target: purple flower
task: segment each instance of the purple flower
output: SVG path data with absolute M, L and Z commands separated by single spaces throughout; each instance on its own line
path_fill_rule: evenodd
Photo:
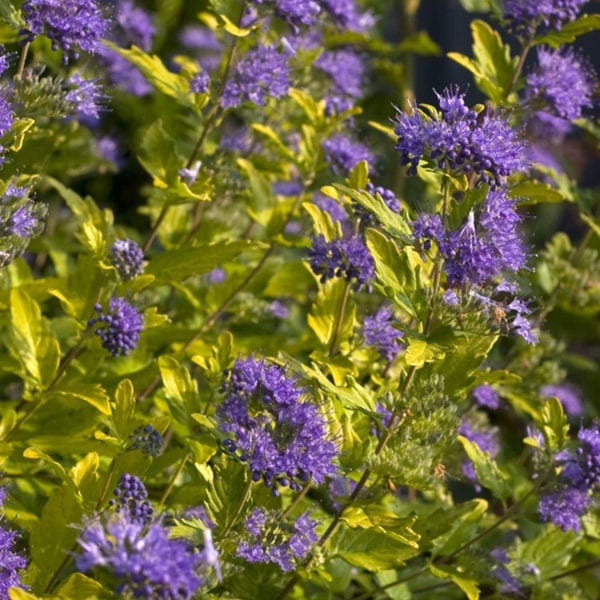
M 354 289 L 358 290 L 362 287 L 367 286 L 374 274 L 374 267 L 373 260 L 366 246 L 359 237 L 351 237 L 334 240 L 327 242 L 323 235 L 312 238 L 312 247 L 309 253 L 310 264 L 314 273 L 320 276 L 321 283 L 334 277 L 343 277 L 349 282 L 354 282 Z
M 360 54 L 349 48 L 344 48 L 339 50 L 327 50 L 323 52 L 315 62 L 314 65 L 324 72 L 331 78 L 333 85 L 332 93 L 335 95 L 347 96 L 355 98 L 361 95 L 365 69 L 364 63 Z
M 561 403 L 566 413 L 570 416 L 579 416 L 583 414 L 584 410 L 580 395 L 575 387 L 566 383 L 561 384 L 553 384 L 545 385 L 540 388 L 540 394 L 545 398 L 556 397 Z
M 152 17 L 148 11 L 136 6 L 132 0 L 119 0 L 115 12 L 115 20 L 117 29 L 115 41 L 124 45 L 135 45 L 147 52 L 151 50 L 155 28 Z
M 218 67 L 220 63 L 222 54 L 222 48 L 221 44 L 213 32 L 209 28 L 193 25 L 189 25 L 183 28 L 179 36 L 179 41 L 187 48 L 195 51 L 194 56 L 203 69 L 207 71 L 212 71 Z
M 543 32 L 560 29 L 563 24 L 575 20 L 580 9 L 588 0 L 504 0 L 503 7 L 503 14 L 508 29 L 513 32 L 530 37 L 538 30 Z
M 413 223 L 413 234 L 415 238 L 419 243 L 423 242 L 422 245 L 425 250 L 429 250 L 431 245 L 431 241 L 434 241 L 439 244 L 443 239 L 445 234 L 443 225 L 439 215 L 433 214 L 422 213 L 417 216 Z
M 4 136 L 11 128 L 14 121 L 14 115 L 12 107 L 4 97 L 0 95 L 0 137 Z M 3 164 L 5 159 L 4 154 L 5 148 L 0 143 L 0 165 Z
M 237 360 L 223 386 L 224 400 L 217 410 L 220 429 L 231 436 L 224 443 L 229 451 L 237 453 L 241 460 L 248 462 L 254 481 L 261 479 L 277 495 L 279 486 L 288 486 L 293 489 L 300 489 L 303 484 L 309 481 L 320 485 L 326 477 L 335 473 L 333 461 L 338 452 L 335 444 L 328 438 L 326 422 L 315 404 L 302 400 L 304 392 L 293 379 L 287 377 L 283 368 L 252 358 Z
M 95 145 L 98 155 L 103 159 L 113 164 L 115 167 L 120 168 L 124 166 L 125 162 L 121 152 L 120 144 L 115 138 L 109 135 L 105 135 L 95 140 Z
M 494 427 L 483 428 L 472 421 L 463 419 L 458 429 L 458 433 L 477 445 L 483 453 L 489 453 L 490 458 L 494 458 L 499 453 L 500 449 L 498 441 L 498 430 Z M 473 463 L 468 458 L 463 464 L 463 473 L 471 482 L 477 482 L 477 478 Z
M 338 27 L 361 32 L 366 31 L 372 27 L 374 23 L 374 18 L 369 12 L 363 13 L 359 11 L 354 0 L 320 0 L 323 9 L 328 12 Z
M 205 71 L 201 71 L 191 79 L 189 86 L 192 93 L 207 93 L 209 88 L 210 80 L 209 74 Z
M 389 362 L 393 360 L 398 353 L 400 349 L 397 339 L 403 334 L 393 326 L 393 313 L 389 307 L 383 306 L 374 314 L 366 316 L 363 322 L 362 333 L 366 344 L 372 346 Z
M 566 482 L 570 485 L 583 490 L 592 490 L 600 484 L 600 421 L 595 421 L 590 428 L 583 428 L 579 430 L 578 435 L 579 445 L 574 453 L 568 453 L 563 470 L 560 476 L 562 481 Z
M 103 49 L 103 60 L 106 66 L 109 80 L 115 85 L 121 88 L 134 96 L 141 97 L 148 95 L 152 91 L 152 87 L 145 78 L 135 66 L 125 58 L 109 48 Z
M 281 520 L 281 515 L 275 511 L 267 511 L 257 508 L 247 517 L 245 525 L 250 538 L 240 542 L 237 547 L 236 555 L 251 563 L 259 562 L 276 564 L 284 571 L 290 571 L 294 569 L 300 559 L 305 557 L 318 538 L 314 530 L 317 523 L 310 519 L 307 513 L 300 515 L 295 522 L 291 525 Z
M 253 0 L 255 4 L 261 5 L 265 4 L 272 7 L 276 14 L 287 22 L 291 27 L 295 29 L 302 25 L 311 25 L 315 23 L 321 9 L 318 3 L 313 0 Z
M 297 180 L 290 180 L 286 181 L 278 181 L 273 184 L 273 192 L 277 195 L 288 197 L 293 197 L 299 195 L 303 190 L 303 185 L 301 181 Z
M 110 352 L 113 356 L 126 355 L 136 348 L 143 325 L 143 317 L 126 299 L 118 297 L 110 297 L 108 311 L 104 314 L 101 304 L 96 304 L 94 308 L 101 315 L 88 321 L 88 327 L 97 326 L 94 331 L 102 340 L 102 346 Z
M 269 306 L 269 310 L 273 316 L 278 317 L 276 318 L 284 319 L 288 318 L 289 314 L 289 309 L 285 304 L 278 300 L 273 300 Z
M 105 96 L 97 79 L 84 79 L 79 73 L 75 73 L 66 82 L 71 89 L 65 94 L 65 100 L 73 105 L 73 112 L 95 119 L 99 119 L 100 106 L 99 101 L 103 100 Z
M 14 587 L 25 588 L 20 579 L 19 571 L 23 569 L 27 566 L 27 560 L 16 552 L 14 548 L 17 537 L 17 532 L 0 527 L 0 598 L 9 598 L 8 592 L 9 588 Z M 2 508 L 7 494 L 6 487 L 0 487 L 0 509 Z
M 115 583 L 115 593 L 138 598 L 171 600 L 175 598 L 180 599 L 191 599 L 202 583 L 197 571 L 202 567 L 202 555 L 194 552 L 184 541 L 169 537 L 169 530 L 158 520 L 148 525 L 138 520 L 131 520 L 125 511 L 102 518 L 97 517 L 88 521 L 78 539 L 82 552 L 75 557 L 76 568 L 82 572 L 94 571 L 104 573 Z
M 572 121 L 580 117 L 584 108 L 592 106 L 592 100 L 595 83 L 595 74 L 592 68 L 570 48 L 563 48 L 556 50 L 540 48 L 537 53 L 538 64 L 536 69 L 528 75 L 525 93 L 525 99 L 534 110 L 554 116 L 565 121 Z
M 501 589 L 502 593 L 521 594 L 521 585 L 518 580 L 509 570 L 506 566 L 510 561 L 510 559 L 505 550 L 501 548 L 496 548 L 490 552 L 490 556 L 493 560 L 495 565 L 491 573 L 495 579 L 499 581 L 502 585 Z
M 7 227 L 8 233 L 24 238 L 29 238 L 39 234 L 43 226 L 41 216 L 38 211 L 34 210 L 35 205 L 32 200 L 28 200 L 13 212 L 8 221 Z
M 108 27 L 108 22 L 95 0 L 25 0 L 22 5 L 23 14 L 30 37 L 42 34 L 51 39 L 53 49 L 63 48 L 64 52 L 63 60 L 66 62 L 71 58 L 77 59 L 78 55 L 78 49 L 93 54 L 100 50 L 100 40 L 106 34 Z
M 409 165 L 408 174 L 414 174 L 421 159 L 427 159 L 435 162 L 439 168 L 470 174 L 474 172 L 478 177 L 478 182 L 488 182 L 493 186 L 500 186 L 507 176 L 524 168 L 524 148 L 517 135 L 503 116 L 484 115 L 480 123 L 476 113 L 465 105 L 464 96 L 456 87 L 445 88 L 443 95 L 437 94 L 441 112 L 435 117 L 427 117 L 415 108 L 410 114 L 401 112 L 397 115 L 395 131 L 398 137 L 396 148 L 400 153 L 400 164 Z
M 549 493 L 541 496 L 538 506 L 538 510 L 541 520 L 545 522 L 550 521 L 564 531 L 571 530 L 578 532 L 581 527 L 580 517 L 584 515 L 590 502 L 590 498 L 586 491 L 571 487 L 565 486 L 559 486 Z
M 0 75 L 7 71 L 10 65 L 11 53 L 5 53 L 4 46 L 0 44 Z
M 120 478 L 116 488 L 113 491 L 114 498 L 109 501 L 109 506 L 113 507 L 116 513 L 122 513 L 126 514 L 128 520 L 132 522 L 137 522 L 145 524 L 151 522 L 153 510 L 150 503 L 147 499 L 148 494 L 146 489 L 139 477 L 124 473 Z
M 149 424 L 148 424 L 143 427 L 137 427 L 129 437 L 132 449 L 138 449 L 147 456 L 156 457 L 160 455 L 164 443 L 163 436 L 156 429 Z
M 364 160 L 371 164 L 374 160 L 372 154 L 366 146 L 346 136 L 341 134 L 337 134 L 324 141 L 322 145 L 325 155 L 325 159 L 335 174 L 347 175 L 352 168 L 359 162 Z
M 123 281 L 128 281 L 140 275 L 144 270 L 144 261 L 143 252 L 140 246 L 132 240 L 128 239 L 118 239 L 112 245 L 110 249 L 110 258 L 113 265 Z
M 320 192 L 315 192 L 313 199 L 313 203 L 323 211 L 329 214 L 333 222 L 340 222 L 343 224 L 348 222 L 348 215 L 345 209 L 334 199 Z
M 239 106 L 243 101 L 248 101 L 258 105 L 264 105 L 268 97 L 279 98 L 287 94 L 290 84 L 288 57 L 284 54 L 277 51 L 271 46 L 260 46 L 251 50 L 240 60 L 234 66 L 233 71 L 224 88 L 221 101 L 223 107 L 232 107 Z
M 499 408 L 500 404 L 500 398 L 497 392 L 489 384 L 482 384 L 472 389 L 472 394 L 476 402 L 479 406 L 486 407 L 494 410 Z

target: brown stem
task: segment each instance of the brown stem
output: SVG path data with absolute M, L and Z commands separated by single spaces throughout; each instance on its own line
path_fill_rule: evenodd
M 170 480 L 166 489 L 165 490 L 158 503 L 158 509 L 162 508 L 174 487 L 176 481 L 179 476 L 183 470 L 185 466 L 191 455 L 188 451 L 182 458 L 179 465 Z
M 15 75 L 15 79 L 20 80 L 22 77 L 27 57 L 31 44 L 28 40 L 25 44 L 22 49 L 18 65 L 16 74 Z
M 346 308 L 350 290 L 350 284 L 346 281 L 342 297 L 339 305 L 333 332 L 329 348 L 328 356 L 331 358 L 337 353 L 337 342 L 342 329 L 345 310 Z

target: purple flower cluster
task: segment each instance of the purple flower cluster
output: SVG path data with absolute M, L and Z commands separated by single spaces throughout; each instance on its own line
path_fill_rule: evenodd
M 441 111 L 432 117 L 427 116 L 424 112 L 414 109 L 412 113 L 398 112 L 395 131 L 398 137 L 396 148 L 400 153 L 400 163 L 409 166 L 409 173 L 414 174 L 421 159 L 427 159 L 436 163 L 439 168 L 450 170 L 457 173 L 476 174 L 478 182 L 488 182 L 494 186 L 500 186 L 507 176 L 524 168 L 523 155 L 523 147 L 516 133 L 503 116 L 487 114 L 480 119 L 475 111 L 468 108 L 464 102 L 464 95 L 456 88 L 447 88 L 442 95 L 437 94 Z
M 344 48 L 337 50 L 325 50 L 313 64 L 331 78 L 333 85 L 331 93 L 335 96 L 355 98 L 361 95 L 362 89 L 362 85 L 365 73 L 365 65 L 362 56 L 357 52 L 350 48 Z
M 363 322 L 362 329 L 362 333 L 366 344 L 373 347 L 389 362 L 395 358 L 400 349 L 397 338 L 402 337 L 402 333 L 393 326 L 393 320 L 394 316 L 391 309 L 386 306 L 382 306 L 375 314 L 366 316 Z
M 24 557 L 15 552 L 14 547 L 18 534 L 14 531 L 0 527 L 0 598 L 9 598 L 8 591 L 10 587 L 17 587 L 21 588 L 25 587 L 21 582 L 19 572 L 27 566 L 27 562 Z M 2 508 L 7 494 L 6 487 L 0 487 L 0 509 Z
M 319 276 L 322 283 L 335 277 L 343 277 L 349 282 L 353 282 L 355 291 L 367 286 L 375 273 L 373 260 L 368 249 L 360 237 L 352 236 L 330 241 L 326 241 L 323 235 L 312 238 L 312 247 L 309 252 L 310 265 L 314 273 Z
M 600 485 L 600 421 L 595 421 L 590 428 L 581 428 L 578 433 L 579 444 L 575 451 L 564 451 L 558 454 L 556 458 L 563 466 L 557 483 L 551 492 L 542 496 L 538 508 L 540 518 L 544 521 L 550 521 L 564 530 L 571 529 L 578 532 L 581 526 L 580 518 L 586 511 L 594 493 Z
M 588 0 L 504 0 L 503 7 L 503 15 L 508 29 L 513 32 L 528 37 L 533 36 L 536 31 L 546 32 L 550 30 L 558 30 L 566 23 L 575 20 L 580 9 Z
M 487 384 L 483 384 L 473 388 L 472 393 L 474 399 L 479 406 L 488 408 L 494 410 L 499 408 L 501 400 L 498 394 L 494 389 L 494 388 Z
M 279 98 L 286 95 L 291 84 L 289 70 L 288 57 L 271 46 L 258 46 L 247 53 L 234 66 L 233 71 L 226 83 L 222 96 L 221 103 L 223 107 L 235 107 L 245 101 L 264 106 L 268 97 Z
M 94 0 L 25 0 L 22 5 L 23 14 L 27 28 L 25 31 L 31 39 L 36 35 L 46 35 L 52 42 L 53 49 L 63 48 L 64 52 L 63 60 L 66 62 L 71 58 L 77 59 L 78 55 L 78 49 L 90 53 L 98 53 L 100 49 L 100 40 L 106 33 L 108 29 L 108 21 L 103 14 L 98 2 Z
M 87 522 L 78 540 L 82 552 L 76 556 L 75 563 L 77 569 L 82 572 L 94 571 L 108 575 L 111 581 L 116 582 L 115 593 L 137 598 L 170 600 L 179 599 L 191 599 L 202 584 L 202 579 L 197 573 L 202 566 L 202 554 L 196 553 L 182 540 L 171 538 L 167 529 L 158 521 L 147 524 L 138 520 L 132 520 L 125 511 L 102 518 L 94 518 Z
M 551 384 L 545 385 L 540 388 L 540 394 L 545 398 L 556 397 L 561 403 L 566 413 L 570 416 L 579 416 L 583 414 L 584 410 L 579 392 L 575 387 L 569 384 L 564 383 L 562 384 Z
M 101 102 L 105 97 L 99 84 L 97 79 L 85 79 L 78 73 L 76 73 L 68 79 L 66 83 L 69 89 L 65 96 L 65 100 L 73 105 L 72 113 L 95 119 L 99 119 L 99 113 L 101 109 Z
M 140 246 L 132 240 L 126 238 L 116 240 L 112 245 L 110 249 L 110 258 L 112 263 L 122 280 L 128 281 L 139 275 L 144 271 L 143 256 L 143 252 Z
M 367 12 L 361 12 L 357 7 L 355 0 L 320 0 L 322 7 L 332 18 L 335 24 L 339 27 L 353 31 L 364 32 L 371 28 L 374 22 L 373 16 Z
M 132 449 L 138 449 L 148 456 L 157 457 L 160 455 L 164 442 L 163 436 L 149 424 L 148 424 L 143 427 L 137 427 L 129 437 Z
M 337 454 L 336 445 L 328 438 L 326 422 L 316 405 L 302 400 L 304 392 L 295 381 L 287 376 L 283 368 L 252 358 L 237 360 L 223 385 L 224 400 L 217 410 L 220 429 L 231 436 L 223 442 L 228 451 L 237 453 L 240 459 L 248 463 L 254 481 L 262 480 L 277 495 L 279 486 L 288 486 L 295 491 L 308 481 L 319 484 L 336 471 L 333 461 Z
M 147 490 L 139 477 L 126 473 L 124 473 L 120 478 L 116 488 L 113 491 L 114 498 L 110 500 L 109 505 L 113 507 L 117 513 L 125 513 L 129 521 L 133 522 L 148 523 L 152 520 L 153 510 L 150 503 L 147 499 Z
M 118 0 L 114 10 L 114 25 L 112 29 L 110 39 L 120 47 L 137 46 L 146 52 L 150 51 L 155 30 L 151 15 L 143 9 L 136 6 L 132 0 Z M 102 58 L 107 70 L 108 77 L 112 83 L 137 96 L 147 95 L 153 89 L 136 67 L 121 55 L 107 47 L 103 47 L 101 52 Z
M 12 127 L 14 120 L 14 115 L 12 105 L 0 94 L 0 138 L 4 136 Z M 0 166 L 4 163 L 5 158 L 4 153 L 6 148 L 0 143 Z
M 347 175 L 352 168 L 360 161 L 366 161 L 371 164 L 374 159 L 370 150 L 362 143 L 353 141 L 350 137 L 341 134 L 337 134 L 324 141 L 322 145 L 325 155 L 325 159 L 335 174 Z
M 303 25 L 313 25 L 316 21 L 321 10 L 319 3 L 313 0 L 251 0 L 256 4 L 261 5 L 265 4 L 272 8 L 276 14 L 287 22 L 294 30 Z
M 112 296 L 109 302 L 108 312 L 104 313 L 101 304 L 95 304 L 94 309 L 100 314 L 97 318 L 93 318 L 88 321 L 88 327 L 97 326 L 94 331 L 102 340 L 102 346 L 110 352 L 113 356 L 126 355 L 136 348 L 143 325 L 143 317 L 126 299 Z
M 245 523 L 250 539 L 241 541 L 237 547 L 237 555 L 247 561 L 254 563 L 258 562 L 276 564 L 284 571 L 290 571 L 294 569 L 299 559 L 303 559 L 308 553 L 312 545 L 317 541 L 318 537 L 315 532 L 316 522 L 309 518 L 307 513 L 302 514 L 291 526 L 283 522 L 279 513 L 256 508 L 247 518 Z
M 200 93 L 204 94 L 208 92 L 210 83 L 210 75 L 206 71 L 202 71 L 194 76 L 190 82 L 190 91 L 193 93 Z

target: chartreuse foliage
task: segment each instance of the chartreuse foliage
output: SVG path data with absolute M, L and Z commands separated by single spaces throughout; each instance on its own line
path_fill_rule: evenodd
M 471 20 L 472 52 L 447 54 L 470 74 L 482 104 L 475 105 L 450 83 L 429 105 L 412 102 L 414 54 L 439 56 L 439 48 L 426 31 L 416 31 L 417 2 L 236 2 L 232 0 L 90 3 L 77 18 L 96 7 L 107 24 L 101 49 L 76 35 L 57 3 L 0 1 L 0 165 L 0 258 L 1 358 L 0 466 L 6 483 L 3 528 L 18 530 L 18 543 L 0 528 L 0 543 L 28 559 L 22 571 L 0 562 L 0 599 L 131 597 L 134 583 L 146 598 L 596 598 L 600 540 L 598 410 L 589 391 L 596 389 L 600 258 L 597 189 L 582 189 L 560 151 L 563 141 L 581 158 L 600 142 L 598 125 L 586 117 L 593 98 L 581 98 L 581 117 L 571 124 L 550 105 L 565 92 L 548 82 L 545 98 L 528 96 L 528 78 L 536 47 L 559 49 L 600 28 L 598 14 L 543 21 L 557 2 L 545 1 L 530 28 L 514 29 L 497 0 L 461 0 L 481 17 Z M 119 508 L 114 492 L 126 474 L 140 479 L 154 512 L 147 522 L 136 523 L 133 498 Z M 165 557 L 148 554 L 153 533 L 174 543 L 168 558 L 195 576 L 175 590 Z M 145 259 L 126 278 L 113 260 L 117 240 Z M 399 12 L 410 34 L 393 43 L 382 38 L 386 18 Z M 538 127 L 560 122 L 559 133 L 544 129 L 545 157 L 541 157 Z M 582 510 L 563 501 L 575 480 Z M 556 500 L 555 515 L 537 510 L 543 498 Z M 106 556 L 128 530 L 124 554 Z M 22 584 L 2 592 L 10 573 Z M 39 31 L 28 4 L 46 24 Z

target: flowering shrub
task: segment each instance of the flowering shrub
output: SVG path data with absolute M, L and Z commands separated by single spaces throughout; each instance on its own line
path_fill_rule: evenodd
M 0 3 L 0 163 L 1 375 L 0 598 L 111 598 L 597 598 L 600 567 L 600 407 L 597 402 L 600 293 L 600 199 L 592 167 L 598 157 L 597 74 L 576 40 L 598 34 L 600 19 L 583 0 L 453 0 L 471 13 L 472 52 L 447 54 L 473 81 L 468 87 L 449 81 L 426 98 L 414 98 L 415 54 L 442 61 L 439 44 L 417 26 L 418 1 L 352 0 L 139 0 L 6 0 Z M 408 36 L 385 28 L 396 14 Z

